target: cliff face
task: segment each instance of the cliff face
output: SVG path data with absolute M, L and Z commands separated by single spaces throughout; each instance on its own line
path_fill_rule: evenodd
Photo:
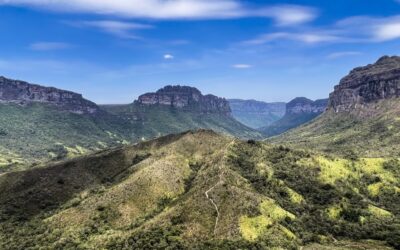
M 231 111 L 229 103 L 226 99 L 217 97 L 213 95 L 203 95 L 198 89 L 191 87 L 177 85 L 179 86 L 167 86 L 161 89 L 154 93 L 147 93 L 140 96 L 134 103 L 141 105 L 159 105 L 170 106 L 176 108 L 204 113 L 221 113 L 226 115 L 230 115 Z
M 315 114 L 324 112 L 326 110 L 328 103 L 328 99 L 322 99 L 314 101 L 311 100 L 304 97 L 298 97 L 291 101 L 286 105 L 286 114 L 302 114 L 306 113 Z
M 34 102 L 45 103 L 53 105 L 70 112 L 80 114 L 91 114 L 96 113 L 99 109 L 96 104 L 85 99 L 79 94 L 72 92 L 49 87 L 40 86 L 21 81 L 8 79 L 4 77 L 0 77 L 0 103 L 11 103 L 24 104 Z
M 329 107 L 333 109 L 337 112 L 350 111 L 358 106 L 384 99 L 396 98 L 400 96 L 400 57 L 395 56 L 391 57 L 385 56 L 378 60 L 375 64 L 371 64 L 364 67 L 356 68 L 340 81 L 339 85 L 335 86 L 334 92 L 330 96 Z

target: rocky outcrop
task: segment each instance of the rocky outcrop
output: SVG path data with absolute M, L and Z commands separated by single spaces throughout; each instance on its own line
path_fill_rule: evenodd
M 23 81 L 8 79 L 4 77 L 0 77 L 0 103 L 16 103 L 21 105 L 34 102 L 50 104 L 67 111 L 79 114 L 93 114 L 100 110 L 96 104 L 85 99 L 79 94 L 72 92 L 58 89 L 51 87 L 45 87 L 38 85 L 28 83 Z
M 384 99 L 396 98 L 400 96 L 400 57 L 396 56 L 391 57 L 385 56 L 378 60 L 375 64 L 371 64 L 364 67 L 355 68 L 345 77 L 340 81 L 339 85 L 335 86 L 334 92 L 330 96 L 329 107 L 333 109 L 337 112 L 350 111 L 358 106 Z
M 305 114 L 303 113 L 318 114 L 323 112 L 326 110 L 328 103 L 328 99 L 322 99 L 314 101 L 311 100 L 304 97 L 298 97 L 289 102 L 286 106 L 286 114 Z
M 226 99 L 222 98 L 212 95 L 204 95 L 197 89 L 192 87 L 184 86 L 167 86 L 161 89 L 154 93 L 147 93 L 139 97 L 135 102 L 135 104 L 144 105 L 158 105 L 169 106 L 175 108 L 204 113 L 221 113 L 226 115 L 230 115 L 231 111 L 229 103 Z

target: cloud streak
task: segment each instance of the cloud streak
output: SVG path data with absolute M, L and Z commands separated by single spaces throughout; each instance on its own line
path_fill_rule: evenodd
M 357 56 L 362 55 L 362 53 L 357 51 L 341 51 L 343 52 L 338 52 L 332 53 L 327 56 L 328 59 L 336 59 L 344 57 Z
M 259 45 L 275 42 L 273 41 L 291 41 L 309 44 L 332 43 L 374 43 L 385 42 L 400 39 L 400 16 L 382 17 L 356 16 L 340 20 L 332 25 L 324 27 L 316 27 L 310 26 L 287 30 L 281 29 L 280 31 L 263 34 L 253 39 L 244 42 L 244 44 Z
M 121 17 L 136 18 L 161 19 L 229 19 L 249 17 L 260 17 L 271 18 L 279 25 L 295 25 L 313 21 L 317 16 L 317 11 L 312 8 L 295 5 L 285 5 L 253 7 L 244 4 L 238 0 L 152 0 L 73 0 L 0 0 L 0 5 L 5 5 L 29 7 L 44 9 L 62 12 L 75 12 L 105 15 L 113 15 Z
M 246 64 L 236 64 L 231 66 L 234 68 L 239 69 L 248 69 L 253 67 L 252 65 Z
M 121 38 L 130 39 L 138 39 L 141 38 L 137 36 L 131 33 L 133 32 L 131 31 L 147 29 L 151 29 L 154 27 L 150 25 L 129 22 L 109 20 L 97 20 L 95 21 L 66 21 L 65 23 L 72 26 L 82 28 L 86 28 L 86 27 L 99 29 L 105 32 Z
M 57 42 L 35 42 L 37 43 L 33 43 L 28 47 L 32 50 L 39 51 L 43 51 L 60 50 L 67 49 L 72 47 L 72 45 L 67 43 Z

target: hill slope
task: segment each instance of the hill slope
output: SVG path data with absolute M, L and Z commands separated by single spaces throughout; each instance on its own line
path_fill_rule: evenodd
M 327 111 L 311 123 L 275 138 L 271 139 L 272 142 L 306 147 L 348 156 L 387 157 L 400 157 L 398 142 L 400 138 L 400 98 L 400 57 L 383 57 L 374 64 L 352 70 L 348 76 L 344 77 L 331 95 Z
M 280 119 L 268 126 L 264 127 L 259 130 L 269 137 L 281 134 L 291 129 L 295 128 L 312 120 L 318 116 L 323 113 L 327 106 L 328 100 L 324 99 L 313 101 L 303 97 L 298 97 L 289 102 L 286 106 L 286 112 L 284 116 Z
M 39 164 L 46 161 L 73 157 L 130 141 L 132 133 L 124 120 L 103 111 L 95 104 L 85 99 L 79 94 L 54 88 L 44 87 L 23 82 L 0 77 L 0 172 L 8 171 L 26 167 L 32 164 Z
M 400 177 L 398 172 L 399 162 L 385 159 L 362 159 L 355 161 L 329 157 L 251 141 L 245 142 L 216 134 L 211 131 L 198 131 L 164 137 L 137 145 L 114 149 L 48 167 L 0 175 L 0 249 L 48 248 L 53 249 L 268 249 L 275 247 L 294 249 L 310 243 L 331 244 L 338 240 L 337 246 L 359 245 L 369 249 L 391 249 L 378 242 L 341 243 L 341 241 L 369 239 L 381 240 L 398 247 L 400 227 L 398 190 Z
M 231 107 L 233 117 L 242 123 L 254 129 L 256 129 L 267 126 L 283 117 L 285 113 L 285 103 L 275 102 L 277 103 L 268 103 L 259 101 L 251 100 L 229 99 L 229 103 Z

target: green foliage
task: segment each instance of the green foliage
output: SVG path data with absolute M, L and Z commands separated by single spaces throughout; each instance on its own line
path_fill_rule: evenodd
M 398 183 L 397 160 L 377 158 L 352 160 L 253 141 L 241 141 L 217 135 L 209 130 L 169 136 L 132 146 L 110 150 L 46 167 L 0 175 L 0 240 L 0 249 L 296 249 L 309 244 L 328 249 L 343 249 L 340 242 L 350 240 L 362 246 L 370 244 L 365 240 L 378 240 L 397 248 L 400 229 L 397 187 Z M 368 187 L 377 183 L 382 183 L 375 197 L 370 195 Z M 217 211 L 210 198 L 218 208 L 219 216 L 216 224 Z M 370 249 L 378 245 L 373 242 Z

